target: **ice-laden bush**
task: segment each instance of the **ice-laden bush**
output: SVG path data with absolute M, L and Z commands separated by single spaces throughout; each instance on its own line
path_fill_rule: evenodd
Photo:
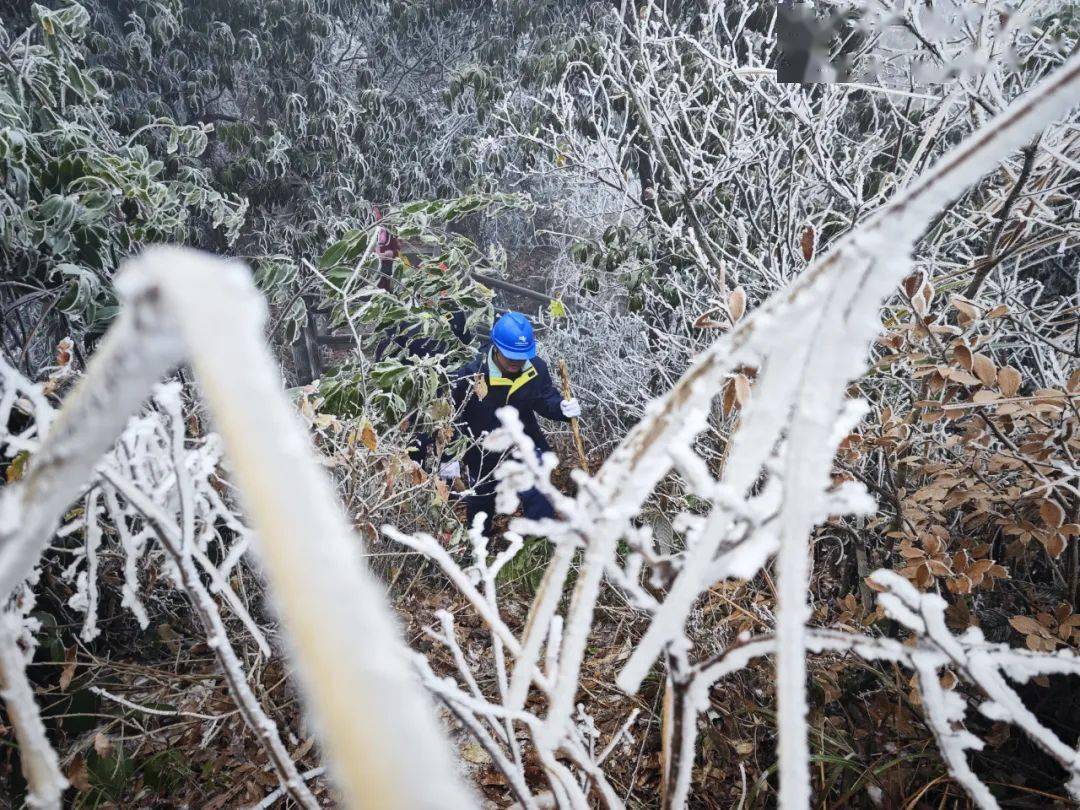
M 505 255 L 495 249 L 485 253 L 471 239 L 449 229 L 469 214 L 494 216 L 505 210 L 533 210 L 531 200 L 521 195 L 490 194 L 465 196 L 449 200 L 415 201 L 394 209 L 378 224 L 393 231 L 405 243 L 403 252 L 393 266 L 388 290 L 377 287 L 379 262 L 372 245 L 376 228 L 351 231 L 323 252 L 318 272 L 332 308 L 331 323 L 351 331 L 358 351 L 317 382 L 324 412 L 345 416 L 365 415 L 381 432 L 397 427 L 406 417 L 413 433 L 445 434 L 454 411 L 448 396 L 449 372 L 471 359 L 493 319 L 493 292 L 472 276 L 478 271 L 501 275 L 505 268 Z M 473 342 L 462 341 L 450 323 L 455 315 Z
M 877 340 L 875 370 L 862 380 L 859 387 L 881 403 L 841 445 L 838 476 L 864 482 L 882 497 L 882 512 L 867 523 L 867 547 L 924 591 L 940 585 L 959 596 L 992 589 L 1011 573 L 1022 583 L 1044 583 L 1037 589 L 1071 603 L 1077 596 L 1076 496 L 1072 484 L 1071 460 L 1080 450 L 1076 398 L 1080 388 L 1080 371 L 1070 369 L 1070 349 L 1053 340 L 1061 313 L 1069 308 L 1070 299 L 1044 295 L 1039 282 L 1014 278 L 1001 304 L 974 303 L 957 294 L 936 306 L 932 284 L 920 275 L 905 281 L 907 305 L 898 305 L 889 320 L 894 326 Z M 908 392 L 896 392 L 897 381 L 906 381 Z
M 623 376 L 598 377 L 591 399 L 616 441 L 640 416 L 645 404 L 672 384 L 671 369 L 681 369 L 721 331 L 733 328 L 736 311 L 763 301 L 807 268 L 814 258 L 911 183 L 920 170 L 1064 61 L 1080 36 L 1077 19 L 1052 0 L 1026 3 L 1022 14 L 1006 2 L 922 4 L 848 3 L 863 20 L 847 30 L 856 74 L 875 65 L 917 65 L 902 80 L 805 85 L 776 82 L 773 69 L 779 55 L 773 4 L 713 5 L 708 10 L 648 1 L 613 11 L 584 52 L 565 54 L 561 67 L 535 95 L 526 115 L 511 107 L 502 111 L 506 139 L 516 140 L 533 158 L 526 167 L 514 166 L 522 181 L 559 189 L 551 203 L 569 225 L 566 261 L 559 265 L 556 284 L 579 290 L 614 325 L 612 330 L 581 324 L 561 345 L 576 377 L 592 366 L 627 368 L 637 387 L 621 385 Z M 1002 267 L 1047 273 L 1064 231 L 1074 233 L 1071 196 L 1058 192 L 1074 166 L 1068 129 L 1052 129 L 958 199 L 915 240 L 915 268 L 951 292 L 993 292 Z M 628 350 L 607 336 L 637 330 L 648 340 L 648 351 Z
M 161 116 L 128 133 L 111 126 L 110 71 L 85 64 L 89 14 L 74 3 L 55 10 L 32 4 L 33 24 L 24 30 L 11 30 L 0 20 L 0 171 L 6 179 L 0 198 L 0 243 L 5 263 L 4 302 L 16 307 L 36 306 L 13 346 L 25 353 L 26 347 L 46 352 L 59 335 L 103 331 L 118 311 L 111 281 L 121 259 L 150 241 L 198 241 L 199 227 L 218 228 L 226 244 L 235 239 L 245 216 L 246 202 L 217 190 L 201 163 L 212 126 L 183 125 Z
M 288 630 L 286 645 L 303 675 L 308 705 L 317 706 L 323 750 L 335 749 L 336 777 L 351 802 L 404 807 L 462 807 L 468 805 L 432 715 L 412 674 L 380 590 L 362 564 L 361 545 L 352 534 L 313 455 L 302 424 L 282 392 L 279 372 L 262 340 L 266 311 L 245 267 L 180 250 L 156 249 L 145 254 L 121 280 L 121 295 L 129 303 L 54 418 L 39 389 L 5 370 L 0 406 L 5 414 L 5 454 L 27 451 L 19 480 L 0 490 L 0 588 L 5 595 L 4 693 L 20 747 L 32 805 L 58 807 L 63 784 L 23 671 L 25 655 L 15 639 L 31 629 L 22 613 L 44 550 L 73 500 L 100 478 L 116 491 L 125 514 L 110 512 L 122 541 L 146 540 L 144 528 L 172 555 L 181 585 L 207 626 L 207 644 L 215 651 L 239 706 L 287 791 L 305 807 L 313 804 L 280 742 L 274 726 L 244 694 L 244 678 L 228 659 L 230 649 L 209 592 L 223 587 L 211 570 L 198 568 L 203 538 L 213 544 L 218 519 L 229 521 L 205 487 L 215 488 L 213 443 L 187 448 L 174 387 L 159 395 L 168 430 L 146 426 L 134 449 L 146 451 L 146 461 L 116 475 L 103 460 L 160 376 L 176 366 L 188 352 L 224 441 L 232 481 L 239 483 L 248 517 L 257 533 L 263 571 Z M 395 772 L 423 761 L 427 780 L 417 781 Z M 39 418 L 7 430 L 13 407 Z M 102 536 L 88 519 L 84 539 L 93 548 Z M 225 560 L 243 535 L 238 527 L 230 538 Z M 123 445 L 117 451 L 124 466 L 132 450 Z M 246 392 L 245 404 L 231 399 L 236 390 Z M 91 491 L 90 515 L 98 511 Z M 88 575 L 85 606 L 91 605 Z M 311 535 L 319 542 L 296 542 Z
M 99 463 L 79 507 L 70 511 L 58 529 L 52 552 L 41 563 L 71 591 L 67 606 L 84 617 L 78 635 L 87 644 L 100 636 L 99 607 L 105 561 L 120 558 L 120 604 L 145 631 L 150 621 L 146 600 L 161 601 L 165 587 L 186 596 L 246 724 L 264 749 L 268 761 L 293 798 L 303 807 L 318 807 L 281 741 L 275 722 L 269 718 L 249 685 L 241 655 L 249 643 L 266 659 L 272 655 L 269 639 L 234 586 L 252 537 L 224 485 L 221 467 L 222 443 L 216 434 L 188 439 L 179 383 L 168 383 L 155 391 L 152 406 L 131 420 L 114 447 Z M 0 410 L 0 430 L 9 484 L 17 484 L 45 440 L 54 421 L 53 408 L 37 387 L 0 359 L 3 394 Z M 4 614 L 6 642 L 20 644 L 7 654 L 32 656 L 40 623 L 35 613 L 38 570 L 17 592 L 10 611 Z M 66 782 L 54 765 L 44 783 L 29 779 L 33 799 L 49 806 Z M 51 371 L 50 384 L 69 384 L 74 381 L 70 353 Z M 244 628 L 244 639 L 230 640 L 221 607 Z M 90 692 L 132 709 L 131 702 L 91 684 Z M 3 678 L 18 678 L 17 659 L 4 668 Z M 168 715 L 178 712 L 142 708 L 137 710 Z

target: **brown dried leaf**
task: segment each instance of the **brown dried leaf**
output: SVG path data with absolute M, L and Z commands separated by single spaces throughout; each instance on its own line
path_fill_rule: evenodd
M 66 692 L 75 674 L 77 664 L 76 659 L 77 653 L 77 649 L 74 645 L 65 653 L 65 664 L 60 677 L 59 684 L 61 692 Z
M 1008 397 L 1012 397 L 1016 395 L 1022 383 L 1022 379 L 1018 370 L 1011 366 L 1005 366 L 998 370 L 997 382 L 1003 396 Z
M 26 463 L 29 458 L 29 453 L 24 450 L 18 453 L 12 460 L 7 468 L 5 477 L 8 483 L 13 483 L 21 479 L 26 469 Z
M 960 369 L 949 369 L 949 378 L 956 382 L 969 386 L 978 385 L 981 381 L 976 377 L 967 371 Z
M 977 320 L 980 316 L 979 310 L 969 302 L 957 296 L 950 297 L 950 303 L 961 315 L 961 323 L 967 323 Z
M 1062 526 L 1064 522 L 1065 513 L 1061 506 L 1054 501 L 1050 500 L 1042 500 L 1039 505 L 1039 514 L 1045 525 L 1052 529 L 1056 529 Z
M 1066 539 L 1059 534 L 1054 534 L 1044 540 L 1044 546 L 1048 554 L 1053 558 L 1059 558 L 1066 548 Z
M 919 565 L 916 571 L 916 584 L 921 588 L 927 588 L 933 584 L 934 578 L 928 566 L 925 562 Z
M 72 760 L 67 769 L 66 776 L 70 784 L 80 792 L 87 792 L 92 788 L 89 779 L 89 772 L 85 759 L 82 754 L 77 754 Z
M 804 231 L 801 238 L 801 249 L 804 260 L 808 262 L 812 260 L 815 250 L 815 233 L 813 227 L 808 226 Z
M 57 344 L 56 359 L 56 365 L 63 367 L 68 365 L 71 361 L 74 345 L 73 340 L 69 337 L 65 337 Z
M 109 757 L 113 749 L 113 744 L 111 738 L 104 732 L 98 732 L 94 737 L 93 743 L 95 751 L 99 757 L 105 758 Z
M 731 292 L 728 298 L 728 309 L 732 322 L 738 322 L 742 317 L 746 309 L 746 297 L 745 290 L 740 286 Z
M 443 503 L 447 502 L 449 495 L 449 490 L 445 479 L 438 477 L 436 479 L 436 488 L 437 500 L 439 503 Z
M 930 573 L 936 576 L 948 576 L 952 574 L 952 572 L 946 564 L 936 559 L 928 559 L 925 563 Z
M 727 380 L 724 384 L 722 392 L 722 409 L 725 415 L 729 417 L 734 410 L 736 403 L 736 396 L 735 385 L 731 380 Z
M 976 404 L 989 404 L 1001 398 L 999 393 L 986 389 L 976 392 L 972 398 L 972 401 Z
M 482 374 L 477 374 L 473 382 L 473 389 L 478 399 L 483 400 L 486 396 L 488 392 L 488 386 Z
M 374 429 L 370 423 L 365 420 L 362 426 L 360 438 L 362 442 L 369 452 L 375 452 L 377 448 L 377 438 Z
M 1019 632 L 1026 635 L 1041 635 L 1046 633 L 1046 629 L 1038 622 L 1034 619 L 1027 616 L 1018 615 L 1013 617 L 1008 621 L 1012 627 Z
M 735 396 L 736 400 L 741 407 L 745 407 L 749 403 L 751 394 L 749 381 L 745 375 L 740 373 L 735 375 L 734 380 Z
M 953 349 L 953 359 L 963 367 L 967 371 L 971 371 L 972 367 L 972 353 L 969 347 L 959 342 Z
M 994 386 L 997 382 L 997 370 L 995 364 L 988 356 L 981 353 L 974 353 L 972 363 L 972 368 L 977 377 L 987 386 Z
M 711 318 L 709 312 L 705 312 L 698 316 L 692 324 L 692 327 L 696 329 L 713 329 L 722 327 L 722 324 L 719 323 Z
M 902 283 L 902 286 L 906 295 L 910 298 L 914 297 L 920 286 L 921 282 L 921 274 L 917 272 L 911 274 L 904 279 Z
M 1067 385 L 1067 390 L 1070 392 L 1076 392 L 1080 391 L 1080 368 L 1077 368 L 1070 376 Z
M 296 750 L 291 753 L 291 758 L 295 761 L 302 760 L 313 747 L 315 742 L 315 736 L 310 736 L 301 743 Z

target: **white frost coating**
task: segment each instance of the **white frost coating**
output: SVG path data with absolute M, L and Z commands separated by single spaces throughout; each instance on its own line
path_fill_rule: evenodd
M 934 735 L 939 749 L 953 776 L 981 808 L 992 809 L 997 808 L 998 804 L 987 786 L 981 782 L 968 765 L 966 758 L 966 749 L 982 749 L 981 741 L 963 729 L 955 730 L 954 725 L 963 722 L 965 704 L 960 696 L 941 687 L 936 665 L 929 663 L 918 653 L 912 659 L 917 671 L 921 698 L 931 730 Z
M 976 682 L 965 656 L 983 642 L 974 636 L 952 637 L 931 621 L 939 603 L 912 600 L 909 584 L 878 579 L 890 592 L 881 597 L 884 608 L 921 636 L 914 652 L 894 641 L 808 632 L 809 534 L 813 525 L 831 512 L 871 512 L 873 501 L 862 486 L 831 487 L 829 475 L 836 446 L 864 406 L 843 401 L 847 382 L 864 371 L 868 346 L 880 328 L 878 309 L 908 272 L 910 245 L 942 207 L 1048 123 L 1067 111 L 1080 95 L 1080 54 L 949 153 L 782 290 L 757 308 L 697 358 L 669 393 L 645 407 L 643 416 L 593 479 L 581 477 L 575 501 L 553 494 L 560 521 L 514 521 L 513 530 L 545 532 L 558 551 L 530 612 L 526 635 L 518 650 L 507 643 L 508 654 L 518 658 L 510 685 L 513 711 L 519 711 L 529 682 L 538 683 L 536 664 L 542 638 L 554 632 L 553 591 L 561 600 L 566 583 L 558 553 L 584 546 L 583 560 L 564 625 L 557 659 L 551 659 L 545 675 L 555 680 L 546 718 L 532 738 L 560 806 L 581 805 L 567 770 L 551 757 L 557 745 L 575 741 L 572 717 L 585 650 L 604 576 L 633 604 L 653 613 L 649 627 L 617 678 L 618 687 L 634 693 L 658 657 L 666 651 L 675 685 L 691 690 L 680 740 L 664 740 L 680 749 L 673 807 L 687 800 L 695 714 L 709 683 L 686 662 L 686 621 L 699 596 L 718 576 L 751 575 L 778 549 L 779 589 L 776 648 L 778 661 L 781 805 L 786 810 L 806 807 L 810 798 L 806 733 L 805 656 L 808 650 L 840 650 L 901 663 L 924 673 L 957 666 L 966 682 Z M 669 559 L 658 559 L 649 534 L 632 524 L 659 481 L 675 468 L 710 508 L 703 522 L 686 521 L 686 551 Z M 757 381 L 717 486 L 689 453 L 707 421 L 723 381 L 743 365 L 757 368 Z M 979 802 L 986 798 L 967 776 L 963 751 L 979 742 L 951 727 L 963 707 L 950 695 L 927 704 L 950 765 Z M 499 614 L 431 537 L 395 538 L 435 559 L 499 638 L 510 635 Z M 995 664 L 1001 672 L 1064 671 L 1073 665 L 1071 659 L 994 651 Z M 547 484 L 534 459 L 521 455 L 502 474 L 504 484 Z M 532 447 L 521 436 L 514 414 L 501 415 L 505 428 L 498 447 Z M 637 585 L 646 560 L 657 582 L 668 591 L 660 604 Z M 716 677 L 767 646 L 748 641 L 745 651 L 707 671 Z M 504 716 L 508 705 L 484 704 L 469 704 L 478 715 Z M 1011 719 L 1033 737 L 1045 735 L 1016 708 Z M 616 551 L 621 540 L 631 548 L 624 565 Z M 764 476 L 764 491 L 754 498 L 747 491 Z M 1049 738 L 1038 743 L 1051 752 L 1061 753 Z M 499 501 L 504 508 L 517 503 L 511 495 Z
M 785 488 L 779 561 L 778 658 L 781 780 L 780 805 L 785 808 L 804 808 L 809 800 L 808 750 L 806 745 L 804 635 L 808 565 L 806 538 L 819 507 L 832 457 L 825 436 L 840 405 L 845 383 L 864 369 L 867 345 L 879 328 L 878 307 L 908 271 L 910 246 L 941 206 L 953 198 L 1041 128 L 1068 110 L 1080 95 L 1080 55 L 1076 57 L 943 158 L 938 164 L 824 257 L 786 291 L 771 298 L 735 331 L 707 352 L 662 402 L 670 408 L 695 398 L 685 391 L 687 381 L 707 376 L 701 370 L 711 356 L 758 355 L 764 359 L 761 386 L 769 395 L 755 398 L 748 409 L 749 432 L 736 438 L 724 479 L 736 489 L 757 475 L 773 441 L 792 413 L 783 476 Z M 691 548 L 685 566 L 617 682 L 625 691 L 635 691 L 664 644 L 682 636 L 682 627 L 699 590 L 695 581 L 709 552 L 719 546 L 723 524 L 713 513 L 706 539 Z M 757 316 L 782 313 L 786 327 L 763 335 Z M 636 432 L 656 441 L 657 427 L 654 407 Z M 612 457 L 613 469 L 627 476 L 635 466 L 633 458 L 626 464 L 618 452 Z M 771 416 L 758 423 L 754 408 L 760 400 L 767 400 Z M 639 470 L 649 482 L 667 470 Z M 690 420 L 699 424 L 699 404 L 689 406 Z M 620 448 L 630 452 L 634 444 L 629 440 Z M 672 430 L 668 442 L 683 438 Z
M 872 580 L 889 591 L 880 595 L 880 602 L 892 617 L 901 620 L 918 634 L 919 646 L 893 650 L 894 660 L 903 660 L 917 671 L 925 712 L 950 771 L 981 808 L 992 808 L 998 806 L 986 786 L 974 775 L 966 761 L 966 749 L 981 749 L 982 741 L 957 727 L 963 720 L 966 704 L 957 693 L 944 690 L 939 684 L 939 670 L 948 665 L 965 681 L 974 685 L 988 697 L 978 708 L 986 717 L 1015 724 L 1037 745 L 1071 774 L 1067 787 L 1074 800 L 1080 800 L 1080 754 L 1039 722 L 1001 674 L 1022 673 L 1025 677 L 1053 673 L 1080 676 L 1080 659 L 1071 654 L 1038 654 L 984 641 L 981 632 L 970 629 L 958 638 L 947 629 L 944 618 L 946 603 L 937 594 L 920 594 L 906 579 L 891 571 L 875 571 Z M 869 645 L 865 641 L 853 649 L 865 657 L 875 657 Z
M 194 512 L 194 486 L 189 474 L 184 443 L 184 425 L 179 386 L 159 386 L 155 399 L 169 422 L 163 429 L 162 456 L 170 460 L 176 478 L 180 521 L 176 521 L 133 483 L 107 462 L 99 467 L 107 486 L 120 491 L 131 510 L 147 523 L 171 558 L 169 569 L 178 589 L 185 591 L 192 602 L 206 635 L 206 643 L 214 652 L 238 709 L 264 749 L 281 783 L 297 803 L 306 810 L 315 810 L 319 805 L 297 774 L 295 765 L 281 741 L 275 724 L 265 713 L 247 682 L 246 674 L 231 644 L 214 600 L 202 583 L 192 555 L 197 551 L 194 535 L 195 519 L 184 520 L 183 516 Z M 125 521 L 126 515 L 120 515 L 118 520 Z
M 329 485 L 314 458 L 307 438 L 284 395 L 275 365 L 260 336 L 265 308 L 244 267 L 185 250 L 153 247 L 131 262 L 119 281 L 126 299 L 155 294 L 178 320 L 178 330 L 224 442 L 237 483 L 259 539 L 258 549 L 288 635 L 294 657 L 335 778 L 354 807 L 453 808 L 471 806 L 471 798 L 454 772 L 447 745 L 411 669 L 380 588 L 363 567 L 359 542 L 345 523 Z
M 101 526 L 98 519 L 100 492 L 96 487 L 90 494 L 86 511 L 86 554 L 87 566 L 85 578 L 87 584 L 85 616 L 81 636 L 84 642 L 90 642 L 99 635 L 100 631 L 97 626 L 97 603 L 98 597 L 97 580 L 98 558 L 97 552 L 102 534 Z
M 68 784 L 60 769 L 58 759 L 48 740 L 31 687 L 25 675 L 26 660 L 18 646 L 18 638 L 21 633 L 18 617 L 11 612 L 0 613 L 0 696 L 4 700 L 10 723 L 14 729 L 19 748 L 22 771 L 28 785 L 27 806 L 36 810 L 59 810 L 63 793 Z
M 323 741 L 334 772 L 357 807 L 372 802 L 388 807 L 466 807 L 472 800 L 458 780 L 438 728 L 407 663 L 379 588 L 363 573 L 355 542 L 337 509 L 276 379 L 273 362 L 261 341 L 258 299 L 243 268 L 187 251 L 158 249 L 149 251 L 120 277 L 126 305 L 45 442 L 33 443 L 27 434 L 15 442 L 36 449 L 24 479 L 3 491 L 5 518 L 0 527 L 0 582 L 6 594 L 28 577 L 62 514 L 91 476 L 95 465 L 158 378 L 178 362 L 186 348 L 224 432 L 231 462 L 258 525 L 261 519 L 264 560 L 292 640 L 313 715 L 323 726 Z M 193 535 L 196 511 L 216 509 L 185 483 L 193 469 L 204 472 L 208 457 L 182 458 L 178 501 L 171 492 L 176 483 L 136 461 L 154 450 L 154 417 L 140 417 L 116 453 L 116 465 L 132 477 L 134 494 L 149 493 L 148 504 L 167 503 L 183 527 L 181 543 L 193 550 L 208 541 L 205 529 Z M 183 555 L 167 567 L 170 576 L 196 597 L 191 557 Z M 139 614 L 136 571 L 125 568 L 125 602 Z M 130 556 L 147 538 L 122 532 L 121 541 Z M 231 649 L 221 633 L 210 633 L 207 640 L 216 653 Z M 123 510 L 106 487 L 106 506 L 119 515 Z M 423 781 L 411 777 L 417 765 L 428 775 Z M 4 373 L 3 397 L 9 401 L 9 375 Z
M 115 491 L 108 487 L 105 492 L 105 504 L 118 532 L 124 554 L 124 583 L 122 587 L 122 605 L 133 612 L 141 628 L 145 630 L 149 623 L 147 613 L 138 595 L 138 585 L 137 560 L 143 544 L 131 534 L 124 518 L 124 514 L 116 498 Z

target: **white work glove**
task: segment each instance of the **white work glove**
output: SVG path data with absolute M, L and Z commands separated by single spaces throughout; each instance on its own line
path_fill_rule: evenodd
M 562 400 L 560 404 L 562 415 L 568 418 L 575 418 L 580 416 L 582 411 L 580 404 L 576 398 L 574 398 L 567 400 Z
M 445 462 L 440 464 L 439 473 L 439 477 L 446 479 L 454 479 L 460 477 L 460 463 L 456 460 Z

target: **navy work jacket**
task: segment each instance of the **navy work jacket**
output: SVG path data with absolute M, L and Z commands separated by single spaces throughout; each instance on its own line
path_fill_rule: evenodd
M 537 416 L 564 422 L 569 421 L 562 413 L 561 406 L 562 395 L 553 382 L 546 363 L 536 356 L 516 378 L 492 377 L 489 373 L 489 346 L 470 362 L 452 373 L 452 396 L 458 415 L 456 422 L 457 428 L 479 444 L 484 433 L 491 432 L 502 426 L 495 412 L 508 404 L 518 411 L 525 432 L 541 452 L 551 448 L 538 425 Z M 491 453 L 482 453 L 477 445 L 466 451 L 464 462 L 474 475 L 482 469 L 486 472 L 495 466 L 498 458 Z M 482 380 L 487 389 L 481 399 L 480 394 L 484 387 L 477 385 L 477 380 Z

